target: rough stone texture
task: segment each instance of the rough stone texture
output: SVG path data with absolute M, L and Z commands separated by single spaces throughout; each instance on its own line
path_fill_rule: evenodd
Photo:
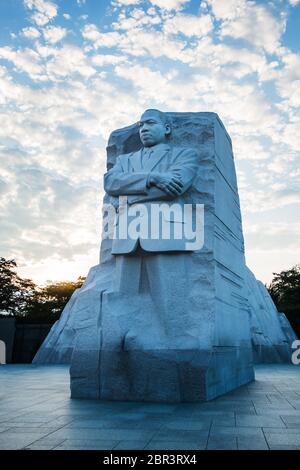
M 246 267 L 247 277 L 248 307 L 250 318 L 252 344 L 255 363 L 281 363 L 290 362 L 291 358 L 291 345 L 297 338 L 289 322 L 284 313 L 279 313 L 276 308 L 266 288 L 261 282 L 256 280 L 252 272 Z M 73 350 L 77 323 L 80 319 L 80 313 L 83 309 L 80 300 L 77 304 L 77 299 L 81 298 L 83 291 L 88 292 L 92 289 L 97 289 L 98 285 L 102 286 L 103 276 L 98 277 L 98 272 L 103 273 L 103 265 L 98 265 L 90 269 L 85 282 L 82 288 L 75 291 L 72 297 L 62 313 L 60 320 L 54 324 L 48 336 L 39 350 L 34 359 L 33 363 L 40 364 L 70 364 Z
M 290 324 L 285 314 L 281 312 L 279 314 L 279 318 L 281 327 L 286 339 L 290 346 L 293 342 L 294 341 L 298 339 L 298 338 Z
M 91 268 L 82 287 L 74 292 L 68 303 L 64 309 L 60 318 L 53 326 L 48 336 L 34 358 L 33 363 L 40 364 L 70 364 L 76 337 L 78 329 L 88 328 L 90 326 L 94 327 L 97 323 L 97 320 L 100 308 L 99 299 L 99 292 L 108 285 L 112 270 L 111 263 L 105 263 Z M 93 305 L 95 310 L 91 309 Z
M 257 363 L 282 363 L 291 361 L 292 343 L 297 338 L 287 319 L 283 313 L 279 314 L 273 301 L 266 288 L 262 282 L 256 280 L 251 271 L 247 267 L 246 285 L 247 285 L 251 330 L 254 360 Z
M 114 276 L 115 259 L 111 254 L 111 240 L 103 240 L 101 246 L 100 265 L 91 269 L 83 287 L 73 295 L 60 320 L 54 326 L 34 362 L 39 363 L 53 362 L 68 363 L 71 356 L 71 383 L 72 397 L 151 401 L 195 401 L 208 400 L 253 380 L 252 348 L 250 333 L 249 312 L 253 323 L 253 314 L 247 291 L 249 272 L 245 269 L 244 248 L 240 209 L 231 143 L 230 139 L 217 115 L 213 113 L 168 113 L 173 120 L 172 144 L 197 148 L 201 156 L 199 171 L 192 188 L 192 195 L 194 202 L 205 204 L 205 241 L 202 249 L 187 256 L 190 288 L 188 294 L 191 322 L 182 333 L 193 337 L 192 343 L 167 344 L 160 342 L 151 326 L 155 308 L 147 292 L 135 298 L 123 299 L 113 291 L 111 282 Z M 117 155 L 137 150 L 140 146 L 137 126 L 131 126 L 111 133 L 107 150 L 109 169 L 114 163 Z M 197 326 L 193 331 L 189 327 L 196 322 Z M 110 198 L 106 194 L 104 201 L 109 202 Z

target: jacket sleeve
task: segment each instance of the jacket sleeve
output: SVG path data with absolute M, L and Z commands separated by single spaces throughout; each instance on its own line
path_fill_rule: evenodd
M 192 183 L 197 173 L 199 166 L 200 161 L 199 154 L 193 149 L 183 149 L 177 156 L 174 162 L 171 166 L 170 171 L 179 176 L 180 179 L 183 184 L 183 186 L 179 195 L 179 196 L 183 194 L 188 190 Z
M 148 193 L 147 184 L 147 180 L 150 173 L 142 172 L 124 172 L 121 161 L 120 157 L 118 157 L 115 164 L 113 168 L 108 171 L 104 176 L 104 188 L 107 193 L 112 196 L 130 195 L 134 194 L 147 195 Z
M 132 204 L 136 203 L 140 203 L 149 201 L 162 200 L 170 200 L 174 199 L 174 197 L 167 194 L 162 190 L 155 186 L 151 186 L 147 191 L 147 194 L 143 195 L 129 195 L 127 199 L 129 205 Z
M 195 150 L 191 149 L 182 149 L 178 154 L 173 162 L 168 169 L 168 173 L 173 173 L 178 176 L 183 184 L 183 186 L 179 195 L 173 196 L 168 195 L 162 190 L 161 190 L 155 186 L 151 186 L 147 191 L 146 195 L 133 195 L 128 197 L 128 203 L 131 204 L 139 202 L 140 203 L 153 200 L 170 200 L 175 199 L 183 194 L 188 190 L 192 183 L 195 176 L 196 176 L 199 165 L 199 155 Z

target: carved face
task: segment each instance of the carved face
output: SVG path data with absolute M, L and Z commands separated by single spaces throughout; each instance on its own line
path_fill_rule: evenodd
M 170 132 L 170 126 L 162 121 L 158 113 L 154 111 L 144 112 L 138 124 L 139 126 L 139 134 L 142 142 L 145 147 L 150 147 L 166 141 L 166 137 Z

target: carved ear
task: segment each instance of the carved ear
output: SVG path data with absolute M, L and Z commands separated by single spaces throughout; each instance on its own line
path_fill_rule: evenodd
M 171 128 L 169 124 L 166 124 L 165 127 L 165 135 L 170 135 L 171 131 Z

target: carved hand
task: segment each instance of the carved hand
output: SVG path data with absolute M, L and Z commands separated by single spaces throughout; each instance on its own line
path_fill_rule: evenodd
M 149 184 L 154 185 L 161 189 L 167 194 L 171 196 L 178 196 L 181 192 L 183 185 L 179 176 L 174 173 L 151 173 L 149 179 Z

